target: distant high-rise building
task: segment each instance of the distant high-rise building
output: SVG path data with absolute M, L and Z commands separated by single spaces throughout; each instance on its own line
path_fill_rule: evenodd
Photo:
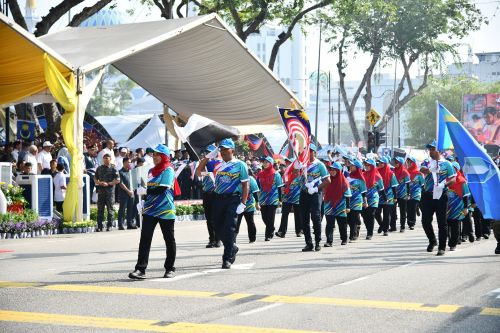
M 462 76 L 476 78 L 480 82 L 495 82 L 500 81 L 500 51 L 495 52 L 479 53 L 474 54 L 479 59 L 477 63 L 473 62 L 471 57 L 466 62 L 460 63 L 455 63 L 448 66 L 448 75 L 453 76 Z

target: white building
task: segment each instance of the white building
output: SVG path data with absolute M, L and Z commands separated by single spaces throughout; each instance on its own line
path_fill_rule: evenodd
M 481 53 L 475 54 L 479 62 L 473 62 L 471 58 L 467 62 L 461 63 L 456 63 L 448 66 L 448 74 L 452 76 L 463 76 L 476 78 L 480 82 L 490 83 L 500 81 L 500 51 L 495 52 Z
M 37 10 L 36 0 L 26 0 L 25 7 L 25 20 L 28 30 L 29 31 L 33 33 L 35 29 L 36 24 L 41 21 L 41 17 L 38 15 Z

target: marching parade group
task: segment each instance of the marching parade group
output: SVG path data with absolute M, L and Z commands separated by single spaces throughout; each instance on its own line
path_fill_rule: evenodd
M 239 249 L 236 242 L 242 220 L 246 220 L 249 243 L 256 242 L 255 210 L 260 210 L 265 227 L 265 241 L 270 241 L 274 237 L 284 238 L 288 230 L 288 216 L 293 211 L 296 237 L 304 236 L 305 246 L 303 252 L 320 251 L 322 247 L 332 247 L 334 242 L 334 230 L 337 225 L 342 246 L 359 239 L 363 219 L 366 230 L 366 240 L 371 240 L 374 234 L 376 220 L 378 227 L 377 233 L 386 236 L 398 230 L 397 220 L 399 215 L 399 232 L 413 230 L 420 215 L 423 229 L 429 241 L 426 251 L 433 252 L 437 246 L 437 256 L 444 256 L 447 246 L 451 252 L 462 242 L 489 238 L 491 227 L 498 242 L 495 253 L 500 255 L 500 222 L 484 219 L 469 190 L 466 180 L 459 164 L 452 155 L 444 156 L 437 148 L 436 142 L 427 145 L 430 158 L 420 162 L 411 156 L 399 157 L 379 156 L 370 153 L 365 157 L 346 154 L 319 160 L 316 156 L 316 147 L 312 142 L 309 147 L 309 163 L 304 165 L 292 158 L 285 159 L 286 168 L 279 168 L 271 157 L 262 157 L 259 169 L 249 168 L 245 162 L 235 157 L 235 145 L 232 139 L 224 139 L 216 146 L 211 144 L 196 169 L 196 175 L 202 177 L 203 197 L 209 240 L 207 248 L 218 248 L 223 244 L 222 269 L 229 269 L 235 261 Z M 170 162 L 170 150 L 161 144 L 153 149 L 154 167 L 150 170 L 143 213 L 143 220 L 137 265 L 129 275 L 130 279 L 144 279 L 155 225 L 160 224 L 167 249 L 167 257 L 164 265 L 166 278 L 174 277 L 176 248 L 174 233 L 175 211 L 174 200 L 175 172 Z M 277 210 L 281 206 L 280 226 L 275 232 L 275 218 Z M 327 240 L 322 243 L 322 217 L 326 217 L 325 235 Z M 435 217 L 437 224 L 437 237 L 432 223 Z

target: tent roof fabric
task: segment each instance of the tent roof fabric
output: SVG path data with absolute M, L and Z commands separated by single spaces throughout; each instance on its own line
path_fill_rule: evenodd
M 294 96 L 272 72 L 253 55 L 243 43 L 216 14 L 188 18 L 92 28 L 70 28 L 39 38 L 82 72 L 88 72 L 110 63 L 184 118 L 196 113 L 226 125 L 234 126 L 267 125 L 279 125 L 281 121 L 275 106 L 288 106 L 291 99 L 297 100 Z M 243 133 L 262 131 L 256 126 L 252 130 L 246 129 Z
M 153 147 L 160 143 L 165 142 L 165 126 L 161 121 L 158 116 L 154 115 L 153 116 L 146 126 L 135 136 L 130 140 L 118 145 L 123 147 L 127 147 L 131 149 Z

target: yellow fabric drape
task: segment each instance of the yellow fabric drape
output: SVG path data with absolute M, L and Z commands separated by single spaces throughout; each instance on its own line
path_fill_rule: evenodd
M 9 25 L 4 22 L 0 22 L 0 105 L 9 104 L 16 101 L 44 90 L 47 86 L 44 76 L 44 60 L 42 56 L 45 52 L 18 32 L 12 29 Z M 55 60 L 55 65 L 63 77 L 69 77 L 72 73 L 70 69 Z
M 63 213 L 64 221 L 68 222 L 72 222 L 78 208 L 79 179 L 82 173 L 80 160 L 77 142 L 74 133 L 76 113 L 78 102 L 78 97 L 76 91 L 75 81 L 72 74 L 68 82 L 57 68 L 50 56 L 44 53 L 44 68 L 46 84 L 54 97 L 61 105 L 65 111 L 61 120 L 61 130 L 66 146 L 71 154 L 70 171 L 70 180 L 67 188 L 65 200 L 63 204 Z

